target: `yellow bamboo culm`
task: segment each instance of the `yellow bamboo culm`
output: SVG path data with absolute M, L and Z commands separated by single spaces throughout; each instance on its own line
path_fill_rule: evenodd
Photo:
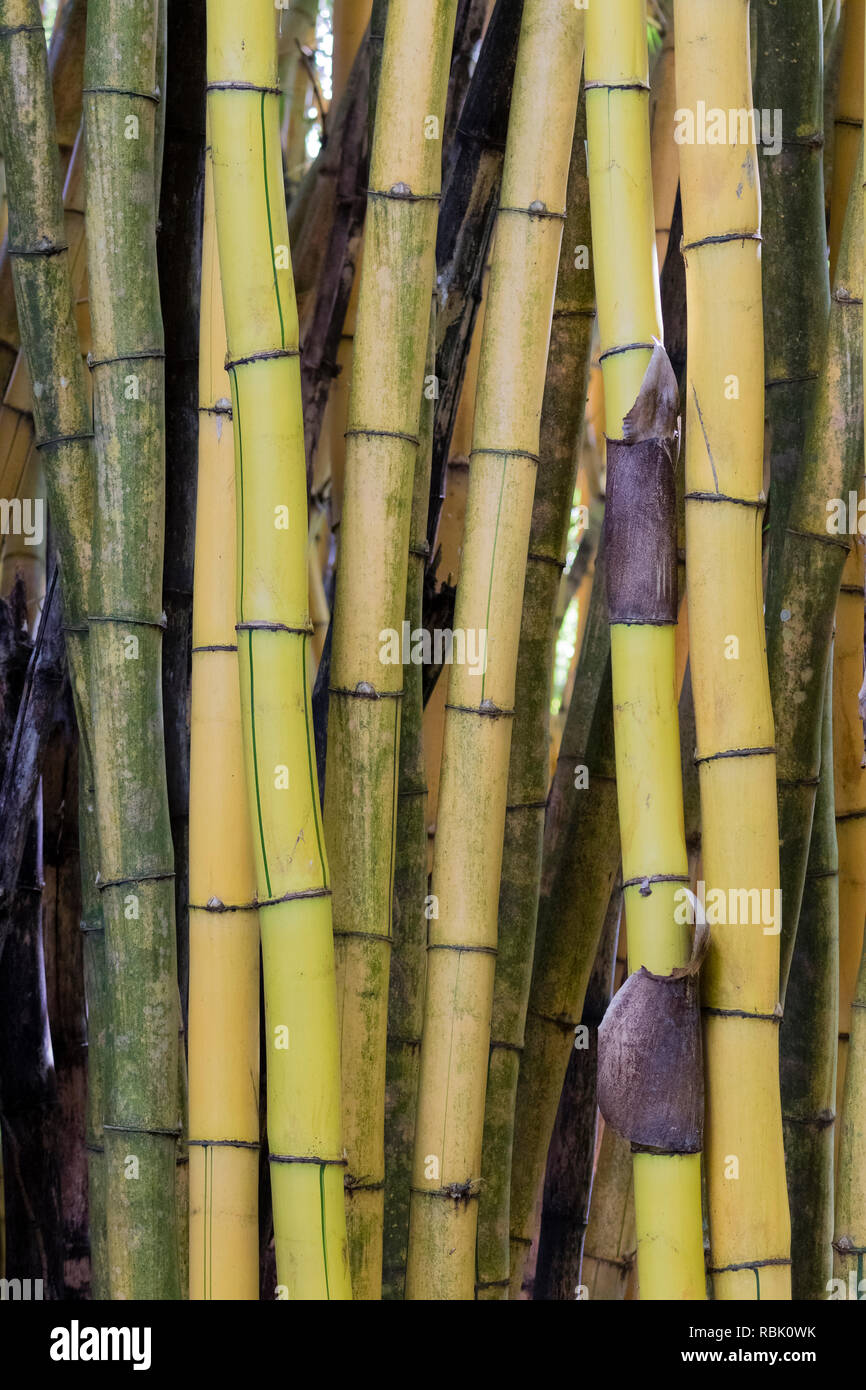
M 845 0 L 842 22 L 844 28 L 842 57 L 839 71 L 834 118 L 834 135 L 832 181 L 830 198 L 829 249 L 830 284 L 834 284 L 849 194 L 857 163 L 864 113 L 864 36 L 866 32 L 866 0 Z
M 411 509 L 427 353 L 431 297 L 435 275 L 435 235 L 441 177 L 441 138 L 457 0 L 389 0 L 372 154 L 346 452 L 345 492 L 334 611 L 325 798 L 326 833 L 333 867 L 334 915 L 343 1078 L 343 1129 L 348 1159 L 346 1179 L 353 1284 L 357 1298 L 381 1298 L 385 1167 L 385 1080 L 401 707 L 403 676 L 401 656 L 382 647 L 389 634 L 400 634 L 405 613 Z
M 340 1105 L 339 1051 L 330 890 L 313 755 L 307 579 L 307 508 L 297 311 L 289 251 L 280 148 L 275 9 L 271 0 L 249 0 L 241 9 L 229 0 L 210 0 L 208 7 L 208 110 L 212 141 L 215 203 L 234 423 L 238 524 L 237 637 L 247 796 L 253 843 L 264 978 L 269 1149 L 279 1298 L 344 1299 L 351 1297 L 346 1238 Z
M 607 433 L 610 440 L 623 438 L 624 420 L 638 397 L 656 340 L 661 334 L 650 153 L 648 65 L 645 0 L 615 0 L 588 9 L 586 62 L 587 120 L 592 228 Z M 676 623 L 611 621 L 611 642 L 615 743 L 630 971 L 642 967 L 665 976 L 688 962 L 692 943 L 684 917 L 676 918 L 676 894 L 688 871 L 684 833 L 675 669 Z M 704 1297 L 700 1153 L 634 1152 L 634 1191 L 641 1297 L 645 1299 L 699 1299 Z M 645 894 L 643 880 L 658 875 L 663 877 Z M 667 522 L 674 536 L 673 492 Z M 675 614 L 676 593 L 670 595 Z
M 521 607 L 539 444 L 539 428 L 576 105 L 583 38 L 583 16 L 569 0 L 526 0 L 522 20 L 480 360 L 464 549 L 456 601 L 454 628 L 485 638 L 483 669 L 455 663 L 450 671 L 432 884 L 438 914 L 429 921 L 428 964 L 412 1185 L 406 1295 L 410 1299 L 473 1299 L 475 1292 L 475 1252 L 483 1122 L 497 935 L 497 915 Z
M 705 1159 L 715 1299 L 790 1299 L 790 1234 L 779 1093 L 779 923 L 771 924 L 779 874 L 774 727 L 767 672 L 760 562 L 763 513 L 764 388 L 758 160 L 748 121 L 721 144 L 699 143 L 698 104 L 727 113 L 752 110 L 748 0 L 689 0 L 676 6 L 677 107 L 696 118 L 690 133 L 687 116 L 681 128 L 680 163 L 689 323 L 686 419 L 686 540 L 690 641 L 702 814 L 703 877 L 709 906 L 717 889 L 726 905 L 759 894 L 763 909 L 746 924 L 712 924 L 710 949 L 702 979 L 707 1116 Z
M 259 929 L 254 903 L 256 883 L 245 789 L 235 609 L 236 547 L 234 452 L 229 380 L 225 370 L 226 340 L 217 251 L 211 159 L 207 155 L 202 256 L 199 375 L 199 444 L 193 613 L 190 754 L 190 978 L 189 995 L 190 1299 L 256 1300 L 259 1295 L 258 1217 Z

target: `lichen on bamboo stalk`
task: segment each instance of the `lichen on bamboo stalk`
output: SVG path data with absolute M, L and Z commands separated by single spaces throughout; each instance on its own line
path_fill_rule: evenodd
M 582 1296 L 582 1267 L 596 1157 L 598 1121 L 596 1094 L 598 1027 L 610 1002 L 615 968 L 622 906 L 621 883 L 617 882 L 611 895 L 602 936 L 585 997 L 581 1023 L 575 1035 L 548 1155 L 536 1264 L 530 1293 L 534 1300 L 569 1300 Z
M 487 1083 L 477 1258 L 478 1298 L 509 1297 L 511 1164 L 516 1093 L 532 967 L 539 896 L 549 761 L 549 716 L 555 630 L 554 618 L 566 550 L 574 489 L 578 439 L 583 418 L 595 308 L 591 263 L 589 201 L 585 159 L 585 99 L 581 96 L 574 132 L 540 431 L 539 460 L 531 523 L 515 688 L 515 719 L 511 748 L 498 913 L 498 939 Z
M 780 153 L 761 158 L 762 288 L 764 319 L 766 410 L 770 435 L 769 570 L 775 570 L 784 540 L 788 509 L 803 457 L 804 441 L 819 372 L 830 301 L 827 264 L 823 164 L 823 62 L 821 13 L 814 0 L 794 0 L 780 7 L 769 0 L 757 0 L 757 52 L 754 99 L 757 108 L 777 112 L 785 138 Z
M 233 410 L 238 521 L 236 609 L 248 812 L 253 841 L 265 995 L 268 1128 L 279 1297 L 341 1300 L 351 1297 L 346 1241 L 337 1025 L 330 887 L 312 752 L 307 577 L 307 509 L 297 314 L 290 260 L 280 157 L 275 10 L 268 0 L 246 4 L 242 14 L 227 0 L 210 0 L 208 7 L 208 111 L 212 140 L 215 202 Z
M 160 683 L 162 564 L 164 513 L 164 387 L 162 327 L 156 270 L 155 209 L 157 7 L 124 0 L 97 0 L 89 5 L 85 94 L 88 242 L 96 458 L 96 492 L 90 608 L 91 694 L 99 847 L 99 881 L 106 928 L 106 999 L 109 1033 L 109 1073 L 105 1104 L 109 1277 L 112 1297 L 171 1298 L 179 1296 L 174 1168 L 178 1127 L 178 1027 L 172 844 L 167 806 Z M 131 1162 L 139 1178 L 130 1180 Z
M 844 566 L 853 542 L 847 528 L 840 523 L 838 499 L 844 503 L 846 518 L 851 491 L 856 492 L 863 454 L 861 305 L 863 281 L 861 238 L 863 217 L 859 172 L 853 184 L 840 248 L 822 364 L 806 436 L 801 473 L 792 496 L 784 541 L 776 569 L 769 575 L 766 604 L 767 651 L 776 734 L 783 913 L 781 975 L 782 1001 L 795 942 L 820 761 L 820 714 L 834 618 Z
M 689 326 L 686 420 L 686 535 L 691 671 L 694 692 L 702 819 L 703 875 L 709 892 L 746 890 L 773 905 L 779 882 L 774 733 L 764 646 L 760 559 L 763 495 L 764 389 L 757 152 L 746 131 L 746 141 L 721 145 L 681 144 L 680 165 Z M 779 937 L 758 912 L 745 924 L 715 924 L 702 979 L 707 1116 L 705 1167 L 709 1207 L 714 1295 L 718 1299 L 790 1298 L 790 1238 L 778 1083 Z M 725 109 L 752 110 L 747 0 L 691 0 L 676 7 L 677 106 L 694 114 L 698 101 Z
M 190 775 L 190 981 L 189 1093 L 190 1109 L 190 1297 L 194 1299 L 257 1299 L 259 1294 L 258 1225 L 259 924 L 254 904 L 256 886 L 245 794 L 237 639 L 235 631 L 236 520 L 231 387 L 225 368 L 226 340 L 216 241 L 211 158 L 206 163 L 199 362 L 199 469 L 196 506 L 195 590 L 193 612 Z
M 80 741 L 80 818 L 85 987 L 88 1004 L 89 1068 L 87 1125 L 92 1276 L 93 1296 L 107 1296 L 105 1208 L 106 1195 L 102 1124 L 105 1077 L 104 949 L 102 907 L 95 883 L 98 868 L 90 728 L 87 616 L 90 573 L 94 467 L 89 385 L 79 349 L 74 298 L 84 255 L 81 212 L 77 209 L 81 161 L 75 152 L 64 192 L 68 211 L 64 219 L 54 119 L 39 7 L 28 0 L 9 0 L 0 7 L 0 27 L 17 32 L 0 35 L 0 64 L 14 63 L 14 73 L 3 75 L 0 119 L 10 205 L 11 248 L 59 248 L 55 255 L 12 256 L 22 337 L 31 379 L 43 387 L 34 397 L 36 439 L 44 460 L 52 521 L 60 558 L 67 648 Z
M 423 674 L 421 665 L 411 662 L 405 669 L 401 726 L 394 879 L 393 944 L 389 990 L 385 1115 L 385 1193 L 383 1259 L 383 1299 L 403 1298 L 408 1241 L 409 1205 L 426 967 L 427 923 L 427 788 L 423 731 Z M 437 298 L 431 305 L 427 368 L 413 491 L 405 620 L 414 633 L 421 627 L 427 557 L 426 529 L 435 406 L 435 338 Z
M 454 620 L 456 629 L 484 637 L 484 668 L 454 665 L 450 677 L 432 886 L 440 917 L 431 919 L 410 1223 L 407 1296 L 411 1298 L 473 1298 L 484 1097 L 497 936 L 497 910 L 523 587 L 539 446 L 539 427 L 577 97 L 573 76 L 581 58 L 582 16 L 563 0 L 552 6 L 529 0 L 524 5 L 479 372 L 466 533 Z
M 383 633 L 399 632 L 404 618 L 411 503 L 434 272 L 435 228 L 441 172 L 441 137 L 456 0 L 390 0 L 372 156 L 350 407 L 338 586 L 334 611 L 325 803 L 326 837 L 332 861 L 343 1080 L 343 1132 L 348 1154 L 346 1181 L 353 1281 L 358 1298 L 379 1298 L 381 1290 L 386 1042 L 400 718 L 403 667 L 383 660 Z
M 532 1246 L 536 1240 L 548 1148 L 576 1028 L 580 1023 L 584 997 L 620 858 L 620 848 L 613 742 L 613 716 L 610 677 L 610 642 L 605 600 L 604 551 L 598 557 L 581 654 L 547 809 L 535 950 L 516 1100 L 510 1199 L 511 1297 L 519 1297 Z
M 834 1142 L 839 976 L 838 932 L 839 885 L 834 806 L 832 716 L 832 667 L 828 665 L 821 735 L 821 767 L 795 954 L 793 960 L 780 1039 L 782 1100 L 787 1180 L 792 1226 L 792 1297 L 797 1300 L 825 1299 L 831 1274 L 834 1210 Z

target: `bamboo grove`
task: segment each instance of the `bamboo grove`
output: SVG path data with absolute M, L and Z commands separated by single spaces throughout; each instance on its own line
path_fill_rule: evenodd
M 866 1297 L 866 679 L 864 675 L 864 0 L 0 0 L 0 1281 L 39 1280 L 48 1300 L 779 1302 Z

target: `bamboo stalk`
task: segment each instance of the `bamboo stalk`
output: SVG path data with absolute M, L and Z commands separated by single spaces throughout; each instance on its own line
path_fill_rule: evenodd
M 781 128 L 786 138 L 780 152 L 761 159 L 762 245 L 762 281 L 764 322 L 766 411 L 770 435 L 769 572 L 774 572 L 779 564 L 791 498 L 802 463 L 806 431 L 815 395 L 830 303 L 827 264 L 822 149 L 823 127 L 823 63 L 821 14 L 815 0 L 798 0 L 781 7 L 766 0 L 757 0 L 757 55 L 754 99 L 757 108 L 781 112 Z
M 662 44 L 652 75 L 650 106 L 651 152 L 657 260 L 660 268 L 663 264 L 667 252 L 678 183 L 678 148 L 674 139 L 676 95 L 674 26 L 672 16 L 666 25 Z
M 229 379 L 224 366 L 226 343 L 216 238 L 211 157 L 205 166 L 205 216 L 202 253 L 199 376 L 199 473 L 197 493 L 190 768 L 190 1296 L 194 1299 L 259 1299 L 258 1220 L 259 926 L 254 904 L 256 886 L 252 846 L 245 804 L 242 727 L 235 615 L 236 536 L 234 450 Z
M 841 1116 L 851 1021 L 851 1002 L 854 996 L 863 944 L 866 915 L 866 776 L 863 728 L 857 704 L 863 676 L 864 544 L 856 536 L 843 568 L 837 605 L 833 654 L 833 713 L 834 775 L 839 872 L 839 1021 L 836 1111 Z
M 583 37 L 582 15 L 563 0 L 553 5 L 525 0 L 480 361 L 464 554 L 455 610 L 455 629 L 484 638 L 484 670 L 455 664 L 450 677 L 432 888 L 440 918 L 431 920 L 410 1224 L 407 1297 L 473 1298 L 486 1062 L 489 1050 L 498 902 L 522 595 L 539 449 L 539 427 L 577 97 L 573 74 L 579 68 Z
M 410 1191 L 426 968 L 427 924 L 427 792 L 423 730 L 423 668 L 411 662 L 405 670 L 400 736 L 394 876 L 393 941 L 389 994 L 385 1114 L 385 1194 L 383 1256 L 383 1298 L 403 1298 L 408 1240 Z M 419 431 L 420 438 L 413 489 L 405 622 L 417 633 L 423 621 L 424 584 L 427 559 L 426 530 L 436 393 L 428 387 L 425 391 Z M 435 339 L 437 299 L 434 295 L 431 308 L 426 382 L 435 381 Z
M 21 86 L 4 80 L 0 109 L 9 193 L 12 245 L 69 245 L 69 250 L 52 256 L 13 257 L 24 345 L 29 363 L 29 377 L 50 387 L 34 397 L 36 430 L 46 464 L 48 496 L 61 565 L 67 652 L 80 737 L 80 774 L 79 778 L 85 986 L 88 1009 L 88 1155 L 92 1290 L 96 1298 L 107 1294 L 106 1215 L 106 1177 L 102 1143 L 106 1029 L 102 906 L 95 885 L 98 864 L 90 728 L 87 616 L 90 574 L 94 468 L 89 390 L 80 353 L 74 310 L 74 287 L 84 255 L 82 215 L 79 208 L 80 160 L 73 156 L 63 196 L 67 210 L 64 218 L 59 169 L 39 10 L 37 4 L 10 0 L 0 8 L 0 25 L 24 30 L 0 40 L 0 61 L 10 62 L 13 48 L 24 58 L 17 72 Z M 66 380 L 70 389 L 58 390 L 55 383 Z M 20 431 L 21 415 L 14 415 L 14 429 Z
M 571 518 L 578 440 L 583 417 L 595 307 L 590 257 L 591 238 L 585 144 L 585 98 L 580 98 L 574 131 L 540 430 L 539 459 L 531 522 L 515 686 L 515 718 L 511 748 L 498 913 L 499 952 L 496 963 L 485 1110 L 477 1259 L 478 1298 L 508 1298 L 510 1270 L 510 1193 L 515 1104 L 531 976 L 539 895 L 549 760 L 549 715 L 553 665 L 554 619 Z
M 444 301 L 438 320 L 437 373 L 440 383 L 428 519 L 428 540 L 433 547 L 444 490 L 444 477 L 451 454 L 450 442 L 460 401 L 489 255 L 499 196 L 523 0 L 497 0 L 455 133 L 446 154 L 446 165 L 436 250 L 439 287 Z
M 757 890 L 773 903 L 779 880 L 773 716 L 769 697 L 761 606 L 760 549 L 763 506 L 763 358 L 756 148 L 748 133 L 725 145 L 681 144 L 680 164 L 690 339 L 688 358 L 686 433 L 686 530 L 691 672 L 694 692 L 702 814 L 703 874 L 708 891 Z M 706 1171 L 715 1298 L 782 1299 L 790 1297 L 790 1239 L 778 1083 L 779 937 L 764 931 L 761 912 L 755 924 L 711 924 L 710 950 L 702 981 L 707 1109 Z M 748 31 L 748 0 L 693 0 L 676 8 L 678 107 L 695 114 L 698 101 L 727 110 L 752 110 Z M 720 602 L 719 575 L 726 577 Z
M 534 1300 L 569 1301 L 581 1295 L 583 1254 L 589 1218 L 598 1136 L 598 1114 L 596 1102 L 597 1042 L 598 1027 L 611 999 L 622 905 L 621 884 L 617 883 L 612 893 L 600 944 L 586 993 L 580 1028 L 575 1036 L 559 1106 L 547 1162 L 537 1261 L 530 1293 Z
M 308 664 L 307 517 L 297 318 L 281 178 L 275 13 L 270 0 L 255 0 L 240 14 L 228 0 L 210 0 L 208 7 L 208 111 L 212 138 L 215 203 L 233 407 L 238 508 L 237 622 L 247 796 L 253 842 L 263 961 L 267 1050 L 268 1131 L 279 1297 L 341 1299 L 351 1297 L 346 1247 L 339 1112 L 339 1068 L 329 879 L 313 764 Z
M 866 29 L 866 3 L 862 0 L 845 0 L 842 16 L 842 47 L 833 123 L 834 127 L 833 154 L 829 228 L 830 276 L 834 284 L 840 251 L 847 206 L 856 171 L 858 152 L 863 126 L 864 102 L 864 73 L 863 54 Z
M 616 1132 L 605 1126 L 601 1141 L 592 1195 L 581 1276 L 589 1301 L 620 1301 L 626 1298 L 628 1282 L 635 1266 L 636 1236 L 633 1190 L 633 1166 L 629 1146 Z
M 832 717 L 832 666 L 828 666 L 821 738 L 821 767 L 797 942 L 787 995 L 781 1037 L 781 1083 L 787 1180 L 792 1226 L 792 1296 L 796 1299 L 824 1299 L 832 1272 L 832 1245 L 834 1218 L 834 1107 L 836 1084 L 839 967 L 838 950 L 838 864 L 834 812 Z
M 687 877 L 675 681 L 675 637 L 677 606 L 675 489 L 670 441 L 676 430 L 676 384 L 662 347 L 647 355 L 658 335 L 660 314 L 652 203 L 645 6 L 642 0 L 619 0 L 613 9 L 589 11 L 587 23 L 587 116 L 598 306 L 608 445 L 608 497 L 605 519 L 617 777 L 630 969 L 668 976 L 689 961 L 690 938 L 675 910 L 677 887 Z M 630 1092 L 622 1095 L 634 1158 L 639 1281 L 643 1298 L 701 1298 L 704 1294 L 700 1183 L 700 1132 L 689 1121 L 701 1080 L 692 1070 L 660 1081 L 679 1115 L 665 1139 L 648 1136 L 629 1116 L 638 1098 Z M 649 409 L 644 398 L 650 384 L 663 404 Z M 602 1029 L 599 1063 L 603 1080 L 605 1039 Z M 600 1078 L 599 1108 L 609 1117 Z
M 90 614 L 91 692 L 99 849 L 99 884 L 106 931 L 106 998 L 110 1053 L 104 1124 L 107 1173 L 109 1287 L 112 1297 L 175 1298 L 180 1294 L 175 1193 L 178 1120 L 178 1012 L 172 848 L 167 800 L 160 689 L 161 613 L 164 509 L 164 373 L 155 243 L 157 4 L 137 5 L 131 0 L 91 0 L 88 13 L 85 103 L 88 239 L 96 473 Z
M 820 710 L 834 617 L 845 562 L 851 547 L 848 512 L 862 466 L 861 354 L 860 313 L 863 279 L 860 242 L 863 218 L 858 176 L 852 189 L 834 285 L 824 357 L 806 437 L 802 471 L 791 501 L 787 531 L 777 568 L 769 577 L 766 606 L 769 670 L 776 725 L 779 818 L 784 912 L 781 973 L 783 1000 L 797 926 L 820 760 Z M 834 499 L 841 499 L 847 523 L 843 528 Z
M 537 1232 L 547 1155 L 576 1028 L 580 1024 L 584 998 L 620 859 L 620 846 L 613 741 L 613 716 L 609 662 L 610 642 L 605 600 L 604 553 L 599 553 L 579 665 L 548 802 L 544 839 L 541 887 L 532 976 L 517 1091 L 511 1186 L 511 1294 L 518 1297 Z
M 850 948 L 862 930 L 862 912 L 859 920 L 847 927 L 843 938 L 846 960 L 839 959 L 843 969 L 840 982 L 840 1034 L 845 1027 L 849 1034 L 846 1052 L 841 1112 L 838 1124 L 838 1159 L 833 1249 L 833 1275 L 848 1281 L 842 1296 L 862 1298 L 866 1285 L 863 1281 L 866 1250 L 866 1063 L 866 941 L 863 947 L 853 997 L 848 995 Z M 866 189 L 863 171 L 863 145 L 861 140 L 859 175 L 850 197 L 862 216 Z M 858 598 L 855 612 L 856 652 L 860 644 L 862 613 Z M 862 274 L 863 228 L 863 222 L 856 229 L 857 244 L 854 256 L 859 257 Z M 857 560 L 858 582 L 862 577 L 862 551 L 856 543 L 851 552 L 861 552 Z M 851 235 L 849 209 L 842 240 Z M 866 391 L 866 357 L 864 353 L 862 364 L 863 386 Z M 849 692 L 846 715 L 850 722 L 852 712 Z M 856 746 L 854 737 L 848 733 L 848 747 Z M 856 675 L 856 655 L 851 676 Z M 861 302 L 863 292 L 861 279 L 859 290 Z M 842 1015 L 843 1001 L 846 1014 L 845 1021 Z M 843 1062 L 841 1047 L 838 1061 Z
M 400 633 L 404 616 L 411 504 L 434 266 L 434 239 L 441 165 L 441 135 L 456 0 L 390 0 L 371 168 L 348 432 L 339 583 L 334 610 L 325 805 L 326 838 L 333 862 L 334 912 L 343 1069 L 343 1133 L 348 1155 L 346 1182 L 353 1281 L 357 1298 L 381 1297 L 386 1039 L 402 668 L 383 659 L 383 633 Z
M 335 108 L 347 85 L 350 72 L 370 19 L 373 0 L 334 0 L 332 27 L 333 31 L 333 49 L 331 82 L 332 86 L 331 105 Z

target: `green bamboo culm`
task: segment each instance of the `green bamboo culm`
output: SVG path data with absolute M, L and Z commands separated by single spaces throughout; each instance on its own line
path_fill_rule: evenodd
M 805 440 L 802 468 L 791 498 L 786 531 L 776 568 L 769 573 L 765 610 L 769 675 L 776 730 L 781 879 L 784 911 L 781 944 L 781 995 L 783 1002 L 794 946 L 805 877 L 820 762 L 821 712 L 834 617 L 844 564 L 852 543 L 839 514 L 839 502 L 847 509 L 850 492 L 858 487 L 863 455 L 862 370 L 863 216 L 861 151 L 846 214 L 830 310 L 824 355 Z
M 802 462 L 806 430 L 814 397 L 830 304 L 824 201 L 823 137 L 823 29 L 819 0 L 790 0 L 781 6 L 772 0 L 755 0 L 757 51 L 754 91 L 755 108 L 780 112 L 785 141 L 780 153 L 761 159 L 762 263 L 767 421 L 770 429 L 769 562 L 771 571 L 776 568 L 784 538 L 790 500 Z
M 347 437 L 345 487 L 340 537 L 340 573 L 334 612 L 324 818 L 333 875 L 334 917 L 342 1060 L 343 1136 L 349 1158 L 346 1182 L 353 1288 L 358 1299 L 379 1299 L 382 1285 L 385 1072 L 401 707 L 404 677 L 400 637 L 405 610 L 411 512 L 435 263 L 435 238 L 441 175 L 443 127 L 456 0 L 389 0 L 372 154 Z
M 340 1078 L 330 883 L 313 757 L 307 575 L 307 501 L 297 313 L 282 185 L 277 76 L 276 17 L 271 0 L 249 0 L 241 12 L 232 0 L 209 0 L 207 72 L 215 205 L 233 411 L 237 513 L 237 629 L 246 790 L 253 845 L 263 964 L 267 1083 L 267 1123 L 279 1298 L 346 1301 L 352 1294 L 348 1264 L 343 1176 L 345 1163 L 340 1128 Z
M 414 661 L 404 668 L 404 693 L 401 715 L 394 880 L 393 939 L 389 992 L 385 1111 L 385 1198 L 383 1252 L 383 1298 L 393 1300 L 403 1298 L 408 1240 L 409 1200 L 426 968 L 427 920 L 425 913 L 428 880 L 427 789 L 423 734 L 423 666 Z M 427 364 L 412 501 L 405 621 L 416 634 L 422 627 L 425 572 L 429 553 L 426 535 L 436 397 L 435 386 L 436 296 L 431 308 Z
M 832 1246 L 834 1214 L 834 1138 L 839 986 L 839 887 L 833 766 L 832 705 L 832 660 L 828 665 L 821 734 L 821 766 L 800 917 L 780 1039 L 782 1104 L 787 1183 L 792 1226 L 792 1297 L 796 1300 L 826 1299 L 827 1281 L 832 1277 Z
M 575 121 L 584 19 L 571 3 L 527 0 L 523 11 L 479 367 L 465 540 L 455 608 L 455 630 L 474 636 L 482 659 L 454 665 L 450 674 L 432 887 L 437 913 L 431 917 L 411 1204 L 407 1296 L 413 1299 L 473 1299 L 477 1287 L 476 1242 L 485 1092 L 497 942 L 497 915 L 523 590 L 540 444 L 540 421 Z
M 172 1299 L 180 1296 L 176 1199 L 176 1159 L 179 1124 L 178 1071 L 178 1007 L 172 846 L 166 786 L 161 694 L 162 588 L 164 516 L 164 348 L 157 279 L 155 198 L 158 22 L 158 0 L 91 0 L 88 11 L 84 101 L 88 240 L 96 477 L 89 621 L 94 765 L 99 844 L 98 882 L 105 923 L 105 1000 L 108 1052 L 104 1107 L 104 1139 L 106 1164 L 108 1285 L 111 1298 Z
M 499 944 L 496 963 L 485 1113 L 477 1254 L 478 1299 L 508 1299 L 510 1278 L 510 1194 L 516 1096 L 532 967 L 541 872 L 545 811 L 549 778 L 549 719 L 555 630 L 554 619 L 571 518 L 579 435 L 583 419 L 595 309 L 585 145 L 586 131 L 585 96 L 581 92 L 574 132 L 540 431 L 539 466 L 534 497 L 521 622 L 498 915 Z
M 548 804 L 544 838 L 541 886 L 533 966 L 517 1091 L 510 1197 L 511 1297 L 519 1298 L 538 1233 L 547 1156 L 568 1063 L 620 859 L 620 843 L 614 757 L 610 646 L 602 550 L 599 554 L 577 675 Z
M 9 213 L 9 243 L 19 325 L 31 379 L 42 387 L 33 400 L 36 441 L 43 458 L 52 525 L 60 561 L 67 649 L 80 742 L 79 766 L 83 952 L 88 1019 L 88 1087 L 87 1132 L 92 1296 L 107 1296 L 105 1170 L 102 1125 L 105 1047 L 103 926 L 100 896 L 95 887 L 98 860 L 91 753 L 87 611 L 91 563 L 94 463 L 89 389 L 79 345 L 67 242 L 73 243 L 72 228 L 65 224 L 54 109 L 41 15 L 37 0 L 2 0 L 0 7 L 0 141 L 4 154 Z

